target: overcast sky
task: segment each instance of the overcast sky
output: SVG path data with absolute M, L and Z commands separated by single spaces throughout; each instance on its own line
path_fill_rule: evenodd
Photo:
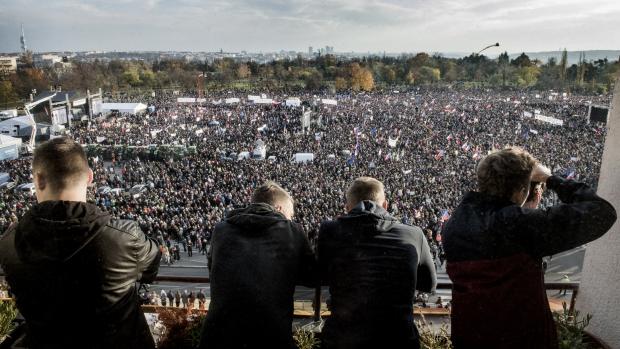
M 217 50 L 263 52 L 285 50 L 306 51 L 308 47 L 334 46 L 336 51 L 377 52 L 472 52 L 498 41 L 502 47 L 488 50 L 490 55 L 506 50 L 510 52 L 556 50 L 564 47 L 570 50 L 605 49 L 620 49 L 620 0 L 383 0 L 379 1 L 361 0 L 151 0 L 0 0 L 0 52 L 14 52 L 19 50 L 20 23 L 24 24 L 28 47 L 35 52 L 101 50 L 213 51 Z

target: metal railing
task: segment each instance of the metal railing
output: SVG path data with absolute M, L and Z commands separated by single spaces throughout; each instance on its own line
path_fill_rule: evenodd
M 579 283 L 575 282 L 550 282 L 545 284 L 545 290 L 571 291 L 571 298 L 569 306 L 569 311 L 574 311 L 576 299 L 579 291 Z M 210 283 L 210 279 L 207 277 L 197 277 L 175 276 L 157 276 L 155 282 L 170 282 L 193 283 L 202 283 L 206 284 Z M 314 321 L 319 321 L 321 317 L 321 304 L 320 300 L 321 296 L 321 288 L 317 287 L 315 290 L 313 299 L 314 309 Z M 438 282 L 436 288 L 438 290 L 452 290 L 454 285 L 450 282 Z

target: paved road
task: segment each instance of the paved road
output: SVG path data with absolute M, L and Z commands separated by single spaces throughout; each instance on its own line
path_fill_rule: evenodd
M 546 282 L 561 282 L 565 274 L 569 276 L 570 281 L 575 282 L 580 281 L 581 271 L 585 253 L 585 247 L 580 247 L 573 250 L 558 254 L 551 258 L 545 277 Z M 181 260 L 169 267 L 164 265 L 160 267 L 159 275 L 168 276 L 207 277 L 209 276 L 208 270 L 206 266 L 206 256 L 199 254 L 194 254 L 193 257 L 188 257 L 186 253 L 181 252 Z M 150 289 L 158 292 L 162 289 L 182 290 L 187 289 L 203 289 L 208 296 L 210 292 L 209 284 L 193 283 L 163 282 L 159 282 L 152 285 Z M 295 295 L 295 300 L 311 300 L 314 296 L 314 290 L 302 287 L 297 287 Z M 438 289 L 435 296 L 440 296 L 446 301 L 451 299 L 451 290 Z M 450 282 L 444 268 L 438 269 L 438 282 Z M 322 291 L 324 298 L 328 295 L 326 289 Z M 431 301 L 435 299 L 434 296 Z

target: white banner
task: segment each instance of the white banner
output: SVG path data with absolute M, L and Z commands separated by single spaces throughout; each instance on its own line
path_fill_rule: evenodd
M 397 145 L 398 138 L 394 139 L 393 140 L 390 136 L 388 140 L 388 145 L 392 148 L 396 147 L 396 143 Z
M 177 99 L 177 103 L 194 103 L 196 102 L 196 98 L 180 97 L 178 98 Z
M 333 99 L 322 99 L 322 103 L 324 104 L 331 105 L 337 105 L 337 101 Z
M 538 114 L 538 115 L 535 116 L 535 119 L 541 121 L 545 122 L 558 126 L 563 126 L 564 121 L 553 117 L 550 117 Z

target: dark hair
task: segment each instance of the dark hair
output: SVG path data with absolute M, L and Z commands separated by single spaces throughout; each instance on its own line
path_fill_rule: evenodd
M 287 191 L 283 189 L 280 185 L 272 181 L 268 181 L 256 188 L 252 196 L 251 203 L 265 203 L 274 206 L 278 203 L 282 203 L 288 200 L 293 202 L 292 198 Z
M 526 151 L 517 147 L 509 147 L 490 154 L 483 159 L 477 166 L 477 175 L 479 188 L 481 192 L 510 200 L 514 192 L 529 187 L 532 171 L 537 163 L 537 160 Z
M 59 137 L 43 143 L 35 148 L 32 165 L 33 173 L 38 173 L 43 176 L 51 191 L 57 192 L 69 187 L 88 173 L 89 168 L 87 158 L 83 149 L 78 143 L 67 137 Z

